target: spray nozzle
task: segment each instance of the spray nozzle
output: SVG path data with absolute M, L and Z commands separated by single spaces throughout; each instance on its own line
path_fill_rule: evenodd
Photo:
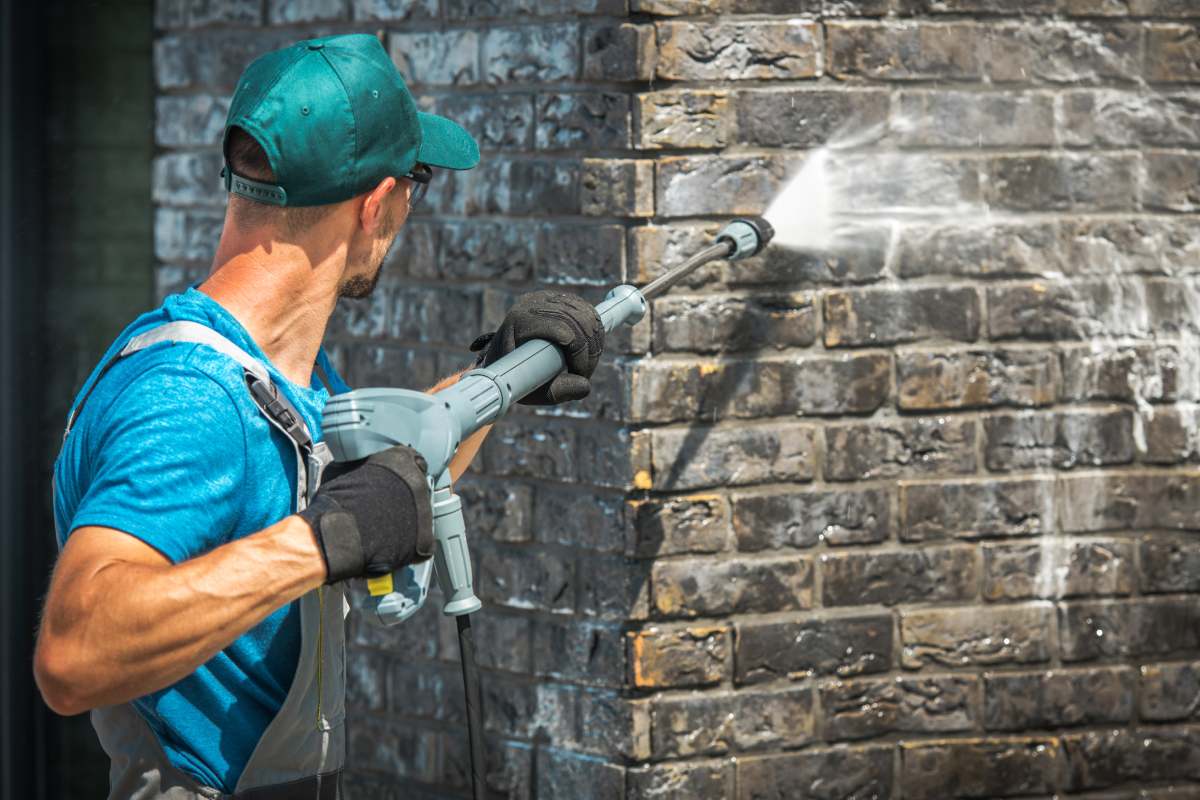
M 716 241 L 721 242 L 730 242 L 731 250 L 727 258 L 732 261 L 747 258 L 757 254 L 768 244 L 774 235 L 774 228 L 762 217 L 743 217 L 731 221 L 717 234 Z

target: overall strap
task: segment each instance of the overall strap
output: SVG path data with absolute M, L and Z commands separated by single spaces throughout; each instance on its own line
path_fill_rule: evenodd
M 262 413 L 306 454 L 312 451 L 314 444 L 303 418 L 283 393 L 279 392 L 273 383 L 266 365 L 211 328 L 197 322 L 182 320 L 163 324 L 133 337 L 105 364 L 71 413 L 64 434 L 64 440 L 71 431 L 91 393 L 115 363 L 127 356 L 162 342 L 202 344 L 232 359 L 243 368 L 249 391 Z

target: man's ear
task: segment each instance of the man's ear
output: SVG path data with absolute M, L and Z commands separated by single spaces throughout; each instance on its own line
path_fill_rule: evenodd
M 397 180 L 390 176 L 385 178 L 370 192 L 365 197 L 360 212 L 360 223 L 364 231 L 369 234 L 374 233 L 382 223 L 384 219 L 384 204 L 388 195 L 397 188 Z

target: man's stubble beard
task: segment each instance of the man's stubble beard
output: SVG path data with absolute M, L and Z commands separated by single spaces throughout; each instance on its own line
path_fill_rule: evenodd
M 380 238 L 386 238 L 390 240 L 383 252 L 375 261 L 369 274 L 357 274 L 343 281 L 339 287 L 338 298 L 364 299 L 370 296 L 376 288 L 382 272 L 382 267 L 395 244 L 399 228 L 395 212 L 389 212 L 384 221 L 384 231 Z M 373 258 L 369 250 L 358 262 L 368 265 Z

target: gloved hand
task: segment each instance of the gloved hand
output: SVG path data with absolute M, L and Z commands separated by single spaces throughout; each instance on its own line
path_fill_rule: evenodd
M 309 506 L 298 514 L 312 527 L 327 566 L 327 584 L 352 578 L 387 574 L 408 564 L 425 560 L 432 556 L 434 547 L 431 497 L 426 479 L 427 463 L 415 450 L 403 445 L 397 445 L 357 461 L 331 464 L 326 468 L 321 485 Z
M 519 401 L 529 405 L 552 405 L 584 398 L 590 393 L 590 378 L 602 353 L 605 331 L 593 305 L 576 295 L 553 291 L 536 291 L 519 297 L 496 332 L 481 335 L 469 346 L 472 352 L 482 352 L 477 364 L 481 366 L 489 365 L 527 341 L 538 339 L 549 341 L 561 349 L 565 358 L 567 371 L 560 374 Z

